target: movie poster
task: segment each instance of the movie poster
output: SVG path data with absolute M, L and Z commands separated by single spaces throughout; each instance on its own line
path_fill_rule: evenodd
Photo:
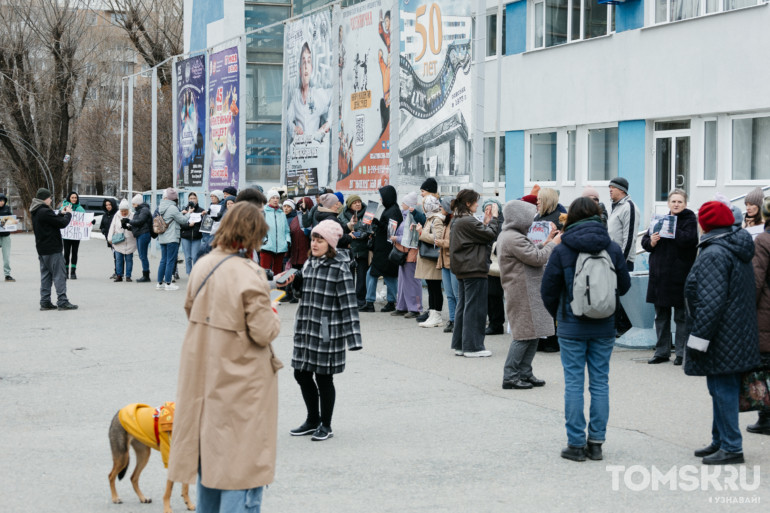
M 391 19 L 390 7 L 383 7 L 383 0 L 374 0 L 344 9 L 338 35 L 339 41 L 338 69 L 339 77 L 339 124 L 338 139 L 333 142 L 337 149 L 337 190 L 376 191 L 390 181 L 390 147 Z
M 332 37 L 333 31 L 331 10 L 324 10 L 287 24 L 285 28 L 284 59 L 282 154 L 282 174 L 284 181 L 290 176 L 296 176 L 300 170 L 305 170 L 306 174 L 316 176 L 319 186 L 334 185 L 336 176 L 332 174 L 332 137 L 335 137 L 337 120 L 333 109 L 334 83 L 337 79 Z
M 471 72 L 472 55 L 471 50 L 472 27 L 471 6 L 469 0 L 446 0 L 430 3 L 420 0 L 400 0 L 400 15 L 403 28 L 400 35 L 399 78 L 400 82 L 399 103 L 401 114 L 398 143 L 400 171 L 399 178 L 403 184 L 419 185 L 427 177 L 435 177 L 441 186 L 463 185 L 470 183 L 470 169 L 472 157 L 471 88 L 472 81 Z
M 209 87 L 208 91 L 209 111 L 209 142 L 211 149 L 211 156 L 209 168 L 209 190 L 220 189 L 230 186 L 238 188 L 239 184 L 239 92 L 240 88 L 239 51 L 237 46 L 209 55 Z
M 201 187 L 203 183 L 203 175 L 205 152 L 204 146 L 206 97 L 205 92 L 205 55 L 199 55 L 176 63 L 177 95 L 177 158 L 176 162 L 177 176 L 177 187 Z

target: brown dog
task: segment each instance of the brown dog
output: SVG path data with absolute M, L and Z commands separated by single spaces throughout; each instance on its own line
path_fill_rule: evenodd
M 113 460 L 113 467 L 109 475 L 109 480 L 113 503 L 122 503 L 115 486 L 115 478 L 122 479 L 126 472 L 130 461 L 129 444 L 134 450 L 138 461 L 130 480 L 141 503 L 150 503 L 151 499 L 144 496 L 139 487 L 139 478 L 150 457 L 152 448 L 160 451 L 165 465 L 167 468 L 173 422 L 174 402 L 168 402 L 157 409 L 144 404 L 131 404 L 118 411 L 113 418 L 109 430 L 109 438 Z M 166 489 L 163 499 L 165 513 L 172 513 L 170 502 L 173 485 L 173 481 L 167 481 Z M 182 484 L 182 495 L 188 510 L 195 510 L 195 506 L 189 497 L 189 484 Z

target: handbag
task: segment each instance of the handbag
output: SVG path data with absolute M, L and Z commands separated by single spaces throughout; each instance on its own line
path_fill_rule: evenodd
M 400 266 L 406 264 L 407 254 L 409 253 L 401 251 L 394 246 L 391 251 L 388 258 L 390 262 L 396 265 Z
M 746 372 L 741 375 L 741 381 L 739 397 L 739 411 L 743 412 L 756 410 L 765 412 L 770 411 L 770 371 L 765 369 L 760 369 Z
M 124 233 L 120 232 L 122 233 L 114 233 L 111 240 L 112 244 L 119 244 L 125 242 L 126 238 Z
M 424 241 L 419 241 L 419 255 L 421 258 L 436 261 L 438 260 L 440 252 L 440 248 L 439 248 L 433 244 L 428 243 Z
M 496 251 L 496 247 L 497 241 L 493 245 L 491 253 L 491 260 L 490 267 L 488 273 L 489 276 L 500 277 L 500 270 L 498 258 Z

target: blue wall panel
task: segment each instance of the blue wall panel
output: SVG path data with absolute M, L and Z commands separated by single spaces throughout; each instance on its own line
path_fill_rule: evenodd
M 192 52 L 203 50 L 208 47 L 207 40 L 207 28 L 208 24 L 224 18 L 224 0 L 193 0 L 191 32 L 190 37 L 190 46 L 189 51 Z
M 645 188 L 645 148 L 646 126 L 645 120 L 631 120 L 618 122 L 618 155 L 619 161 L 618 166 L 619 176 L 626 178 L 629 183 L 629 193 L 643 214 L 647 211 L 644 194 Z
M 620 32 L 642 28 L 644 25 L 644 2 L 641 0 L 631 0 L 615 6 L 615 12 L 616 32 Z
M 506 174 L 505 179 L 506 193 L 505 202 L 524 196 L 524 131 L 509 131 L 505 133 L 505 166 Z
M 526 28 L 527 4 L 526 0 L 522 0 L 505 5 L 506 13 L 505 19 L 506 21 L 506 46 L 506 55 L 511 55 L 523 53 L 526 49 Z

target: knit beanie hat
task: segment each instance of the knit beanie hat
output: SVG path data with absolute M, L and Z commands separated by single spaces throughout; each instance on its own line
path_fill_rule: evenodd
M 293 209 L 296 209 L 296 205 L 294 201 L 290 199 L 288 199 L 283 202 L 283 206 L 289 206 Z
M 430 177 L 424 181 L 420 187 L 420 189 L 430 193 L 437 193 L 438 187 L 437 181 L 434 178 Z
M 143 196 L 140 194 L 136 194 L 132 199 L 132 204 L 135 206 L 137 206 L 143 203 Z
M 483 212 L 485 211 L 487 206 L 491 204 L 496 204 L 498 208 L 498 212 L 502 212 L 503 208 L 500 202 L 497 200 L 493 198 L 488 198 L 482 203 L 482 207 L 481 211 Z
M 429 195 L 423 199 L 423 209 L 425 214 L 431 214 L 439 211 L 441 205 L 439 200 L 435 196 Z
M 698 221 L 703 231 L 707 233 L 716 228 L 731 226 L 735 220 L 732 210 L 721 202 L 717 201 L 710 201 L 703 204 L 699 210 L 698 215 Z
M 411 209 L 416 207 L 418 203 L 419 194 L 416 192 L 412 192 L 403 197 L 402 203 Z
M 173 188 L 167 188 L 164 192 L 163 197 L 172 201 L 174 201 L 178 200 L 178 195 L 177 191 Z
M 224 199 L 224 192 L 221 190 L 212 190 L 209 196 L 213 196 L 217 197 L 218 201 L 222 203 Z
M 340 203 L 345 203 L 344 195 L 340 192 L 339 191 L 334 193 L 332 193 L 336 196 Z
M 279 191 L 275 189 L 270 189 L 272 190 L 269 190 L 266 196 L 268 200 L 268 201 L 274 197 L 276 197 L 280 199 L 280 193 Z
M 230 186 L 224 188 L 223 191 L 224 194 L 236 197 L 237 195 L 237 189 L 234 187 Z
M 326 193 L 321 195 L 319 199 L 322 206 L 329 209 L 331 208 L 339 202 L 339 200 L 335 194 L 331 193 Z
M 128 200 L 124 198 L 124 199 L 121 200 L 119 206 L 119 210 L 129 210 L 130 208 L 130 206 Z
M 229 195 L 224 197 L 224 201 L 225 205 L 228 201 L 232 201 L 234 204 L 237 200 L 235 196 L 233 196 Z
M 591 186 L 585 186 L 581 195 L 583 197 L 595 198 L 599 198 L 599 194 L 597 190 L 593 187 Z
M 336 249 L 339 240 L 343 234 L 342 228 L 339 223 L 331 219 L 322 221 L 312 229 L 311 236 L 316 233 L 322 237 L 330 246 Z
M 627 194 L 628 194 L 629 183 L 625 178 L 621 177 L 616 177 L 609 181 L 609 186 L 614 187 L 622 191 Z
M 529 194 L 522 197 L 521 200 L 522 201 L 529 203 L 536 206 L 537 204 L 537 196 L 533 194 Z
M 746 195 L 744 200 L 745 204 L 749 204 L 754 205 L 760 208 L 762 207 L 764 200 L 764 191 L 759 187 L 757 187 L 751 191 Z
M 360 197 L 360 196 L 354 194 L 349 196 L 345 202 L 346 208 L 351 208 L 352 204 L 356 201 L 361 201 L 363 206 L 363 202 Z
M 448 197 L 446 197 L 442 199 L 441 198 L 440 205 L 447 213 L 452 215 L 453 211 L 451 207 L 451 203 L 452 199 Z
M 36 199 L 43 200 L 45 200 L 53 196 L 49 189 L 43 188 L 39 188 L 36 194 Z

